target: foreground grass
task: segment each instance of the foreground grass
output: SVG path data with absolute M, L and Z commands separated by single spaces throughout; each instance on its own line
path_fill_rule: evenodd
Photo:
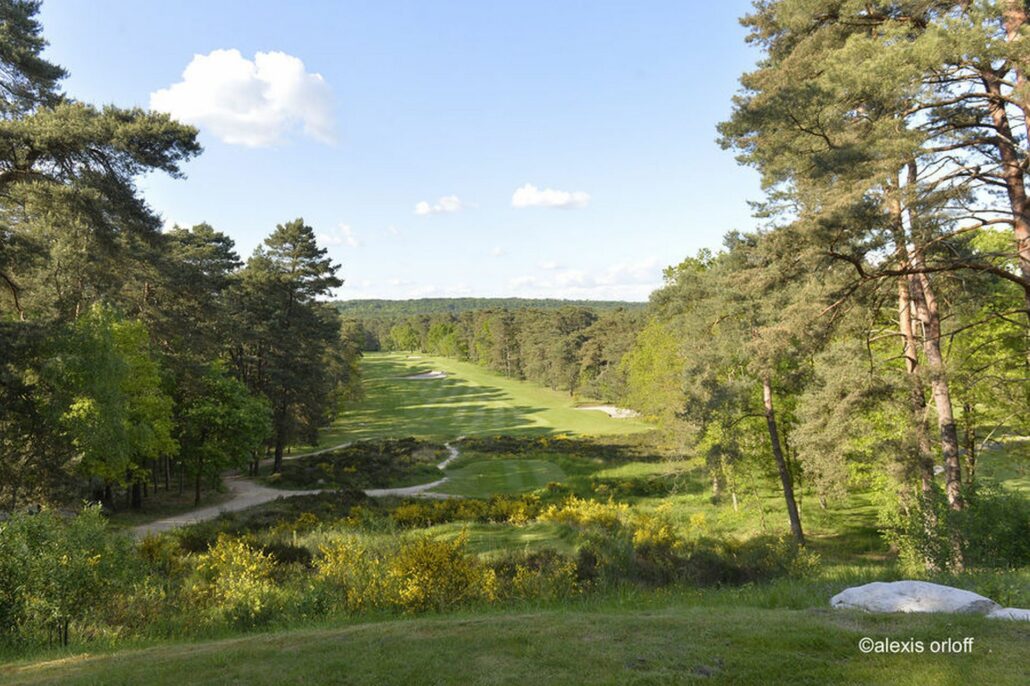
M 900 684 L 945 686 L 949 684 L 1025 684 L 1030 678 L 1030 625 L 966 616 L 877 616 L 820 609 L 799 610 L 697 605 L 658 593 L 652 601 L 619 608 L 613 605 L 396 620 L 358 625 L 280 632 L 200 643 L 165 645 L 104 655 L 82 655 L 0 667 L 0 682 L 11 684 L 181 684 L 186 674 L 190 684 L 570 684 L 656 684 L 705 682 L 715 684 Z M 923 654 L 862 654 L 858 641 L 864 637 L 924 641 Z M 931 654 L 932 640 L 974 638 L 972 654 Z
M 442 358 L 394 353 L 370 353 L 361 362 L 366 398 L 348 406 L 337 421 L 322 434 L 321 443 L 327 446 L 354 440 L 388 437 L 412 436 L 432 440 L 450 440 L 462 435 L 542 435 L 565 432 L 580 435 L 609 435 L 642 432 L 652 428 L 648 423 L 632 419 L 614 420 L 602 412 L 577 410 L 575 400 L 566 393 L 552 390 L 533 383 L 508 378 L 473 364 Z M 448 378 L 412 380 L 405 377 L 434 370 L 446 372 Z

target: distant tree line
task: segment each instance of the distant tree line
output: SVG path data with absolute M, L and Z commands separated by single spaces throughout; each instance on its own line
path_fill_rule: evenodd
M 335 305 L 343 317 L 372 317 L 395 318 L 426 314 L 451 313 L 455 314 L 469 311 L 505 309 L 509 310 L 524 309 L 558 309 L 566 307 L 580 307 L 598 311 L 617 309 L 642 309 L 646 304 L 642 302 L 550 299 L 546 298 L 491 298 L 462 297 L 458 298 L 426 298 L 403 300 L 371 299 L 361 299 L 337 301 Z
M 529 380 L 554 389 L 606 400 L 624 396 L 624 376 L 619 364 L 624 354 L 632 345 L 645 313 L 642 308 L 598 309 L 565 305 L 557 309 L 505 308 L 419 315 L 398 319 L 354 319 L 346 321 L 344 329 L 354 342 L 370 350 L 406 350 L 446 356 L 475 363 L 510 377 Z
M 146 173 L 163 172 L 179 177 L 182 163 L 202 152 L 194 130 L 158 113 L 108 106 L 101 109 L 68 98 L 58 88 L 65 71 L 41 57 L 44 46 L 35 2 L 5 0 L 0 6 L 0 240 L 0 507 L 11 508 L 30 502 L 61 502 L 90 497 L 114 504 L 120 493 L 134 507 L 153 489 L 192 487 L 198 500 L 201 487 L 227 467 L 253 465 L 267 448 L 274 455 L 276 470 L 287 443 L 312 440 L 336 410 L 339 398 L 355 388 L 357 350 L 341 338 L 339 314 L 322 300 L 339 284 L 338 269 L 315 244 L 313 231 L 300 219 L 280 225 L 244 264 L 229 238 L 206 224 L 162 232 L 161 221 L 136 192 L 135 179 Z

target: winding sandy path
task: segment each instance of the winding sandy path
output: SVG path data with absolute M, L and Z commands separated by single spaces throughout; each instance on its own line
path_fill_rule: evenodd
M 311 495 L 331 491 L 336 489 L 290 490 L 270 488 L 238 473 L 225 477 L 225 483 L 231 495 L 230 499 L 220 504 L 201 508 L 134 527 L 131 531 L 136 538 L 142 538 L 150 534 L 163 532 L 178 527 L 210 520 L 218 517 L 221 513 L 237 511 L 278 499 L 301 495 Z M 388 496 L 407 497 L 443 498 L 453 497 L 448 494 L 434 493 L 433 489 L 448 481 L 447 476 L 432 482 L 408 487 L 366 490 L 365 494 L 371 497 L 384 497 Z M 436 466 L 442 471 L 460 456 L 458 449 L 449 442 L 445 444 L 449 456 Z M 324 453 L 348 446 L 353 442 L 343 444 L 311 452 L 283 457 L 287 460 Z M 463 436 L 458 438 L 454 442 L 462 440 Z
M 365 490 L 365 494 L 371 497 L 383 497 L 390 496 L 405 497 L 446 498 L 455 497 L 448 494 L 432 492 L 434 489 L 450 480 L 446 476 L 438 480 L 428 483 L 408 487 Z M 460 456 L 459 450 L 449 441 L 445 446 L 449 454 L 447 458 L 438 464 L 437 468 L 443 471 L 456 459 Z M 455 439 L 455 442 L 462 440 L 463 436 Z
M 271 488 L 240 475 L 227 476 L 224 482 L 232 496 L 228 501 L 215 505 L 201 508 L 134 527 L 131 531 L 135 537 L 140 538 L 153 533 L 158 533 L 182 526 L 213 519 L 225 512 L 237 511 L 285 497 L 316 494 L 328 489 L 289 491 Z

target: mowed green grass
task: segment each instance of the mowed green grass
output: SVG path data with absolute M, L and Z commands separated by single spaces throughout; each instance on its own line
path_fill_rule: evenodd
M 364 399 L 345 405 L 337 421 L 323 433 L 320 443 L 327 446 L 354 440 L 411 436 L 432 440 L 449 440 L 464 435 L 543 435 L 563 433 L 586 436 L 625 434 L 651 430 L 653 426 L 636 419 L 612 419 L 602 411 L 575 410 L 576 400 L 567 393 L 552 390 L 530 382 L 510 379 L 473 364 L 442 358 L 394 353 L 369 353 L 361 361 L 365 390 Z M 441 379 L 407 379 L 403 378 L 434 370 L 445 372 L 448 377 Z
M 557 464 L 549 461 L 534 459 L 493 459 L 476 461 L 466 465 L 446 470 L 447 482 L 434 489 L 437 492 L 476 498 L 488 498 L 494 495 L 511 495 L 537 489 L 549 483 L 562 481 L 566 475 Z
M 959 615 L 874 615 L 819 609 L 762 609 L 734 606 L 709 607 L 672 596 L 624 606 L 611 602 L 599 606 L 451 615 L 272 633 L 201 643 L 171 644 L 104 655 L 86 655 L 0 667 L 0 682 L 11 684 L 99 684 L 116 685 L 247 684 L 252 686 L 287 684 L 417 685 L 526 684 L 789 684 L 799 686 L 835 684 L 917 686 L 990 684 L 994 686 L 1021 685 L 1030 682 L 1030 625 Z M 924 653 L 862 654 L 858 642 L 864 637 L 923 641 Z M 932 654 L 929 649 L 932 640 L 974 638 L 972 654 Z

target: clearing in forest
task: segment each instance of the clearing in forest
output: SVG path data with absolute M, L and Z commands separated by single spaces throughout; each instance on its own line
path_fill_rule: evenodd
M 412 359 L 407 353 L 370 353 L 361 362 L 365 396 L 362 400 L 347 404 L 339 419 L 323 434 L 322 445 L 332 445 L 352 440 L 410 436 L 434 440 L 449 440 L 459 436 L 572 434 L 583 436 L 625 434 L 649 430 L 652 426 L 636 418 L 614 419 L 601 410 L 585 411 L 576 408 L 577 400 L 567 393 L 546 388 L 530 382 L 511 379 L 473 364 L 437 357 L 424 356 Z

